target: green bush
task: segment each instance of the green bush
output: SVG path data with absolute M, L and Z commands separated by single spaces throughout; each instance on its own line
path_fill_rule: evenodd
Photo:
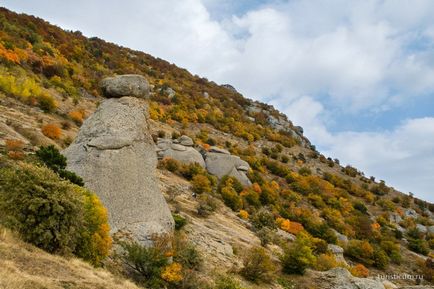
M 52 145 L 45 147 L 40 147 L 36 154 L 39 160 L 43 162 L 47 167 L 51 169 L 55 172 L 62 178 L 71 182 L 82 187 L 84 183 L 81 177 L 70 171 L 66 170 L 67 161 L 66 157 L 60 154 L 59 150 Z
M 172 214 L 175 224 L 175 230 L 179 230 L 183 228 L 187 223 L 187 220 L 181 216 L 177 214 Z
M 350 240 L 345 250 L 345 254 L 351 257 L 364 264 L 368 265 L 372 265 L 374 261 L 373 262 L 374 253 L 374 249 L 371 244 L 367 241 L 355 240 Z
M 378 268 L 383 270 L 386 269 L 389 264 L 390 260 L 385 251 L 382 249 L 378 247 L 376 247 L 374 251 L 373 258 L 374 262 L 374 266 Z
M 218 201 L 212 196 L 208 194 L 203 194 L 198 197 L 198 201 L 197 212 L 199 216 L 206 217 L 208 216 L 215 211 L 218 207 Z
M 192 179 L 192 191 L 198 194 L 207 193 L 211 193 L 212 191 L 212 186 L 210 181 L 208 177 L 204 175 L 198 174 L 199 175 L 195 175 Z
M 17 231 L 23 239 L 51 253 L 67 254 L 71 253 L 96 264 L 107 255 L 111 245 L 106 210 L 101 204 L 96 195 L 82 188 L 60 178 L 52 171 L 44 167 L 40 167 L 24 163 L 10 167 L 0 168 L 0 222 L 4 225 Z
M 241 275 L 248 280 L 256 283 L 263 282 L 270 283 L 272 280 L 275 267 L 269 255 L 265 249 L 261 247 L 254 247 L 249 250 L 244 258 L 243 263 L 243 267 L 241 271 Z
M 203 262 L 202 256 L 193 244 L 184 239 L 178 238 L 175 244 L 175 252 L 174 261 L 179 263 L 185 268 L 192 270 L 198 270 L 201 266 Z
M 313 253 L 308 235 L 300 233 L 297 238 L 291 246 L 285 250 L 284 254 L 281 258 L 282 266 L 282 272 L 289 274 L 304 274 L 305 270 L 309 267 L 315 264 L 316 259 Z
M 265 227 L 267 227 L 273 229 L 277 228 L 277 225 L 274 216 L 271 212 L 264 208 L 262 208 L 252 216 L 251 221 L 253 225 L 256 230 L 259 230 Z
M 221 275 L 215 280 L 215 284 L 214 289 L 244 289 L 241 285 L 236 279 L 231 276 L 227 275 Z
M 408 248 L 413 251 L 417 253 L 419 253 L 423 255 L 428 255 L 429 251 L 430 251 L 429 247 L 428 242 L 422 239 L 417 239 L 409 238 L 408 241 Z
M 232 209 L 232 210 L 237 211 L 242 208 L 242 199 L 238 194 L 235 188 L 234 187 L 234 182 L 233 178 L 225 178 L 227 179 L 222 179 L 221 183 L 220 188 L 219 190 L 225 204 Z
M 134 242 L 129 243 L 125 242 L 120 244 L 124 251 L 122 255 L 123 262 L 132 270 L 136 281 L 148 287 L 155 288 L 164 288 L 164 281 L 160 277 L 164 267 L 169 264 L 169 259 L 163 250 L 157 246 L 151 247 L 147 247 Z

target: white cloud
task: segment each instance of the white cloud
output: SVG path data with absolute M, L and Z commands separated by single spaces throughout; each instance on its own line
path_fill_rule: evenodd
M 231 83 L 247 97 L 269 101 L 286 113 L 295 124 L 304 126 L 307 137 L 320 147 L 327 148 L 327 152 L 391 183 L 404 190 L 411 190 L 432 199 L 434 188 L 433 140 L 427 134 L 434 126 L 432 118 L 408 120 L 395 128 L 376 132 L 329 132 L 329 124 L 336 122 L 336 114 L 346 114 L 348 119 L 367 112 L 377 115 L 385 111 L 401 107 L 434 93 L 434 0 L 368 0 L 364 1 L 332 0 L 327 1 L 305 0 L 271 0 L 259 5 L 246 0 L 242 2 L 208 0 L 120 1 L 93 1 L 83 0 L 69 1 L 41 0 L 37 1 L 3 0 L 2 5 L 17 10 L 37 15 L 69 29 L 80 30 L 89 36 L 96 36 L 161 57 L 220 83 Z M 234 9 L 238 11 L 243 4 L 258 7 L 237 16 L 226 14 Z M 210 6 L 218 16 L 216 21 L 210 14 Z

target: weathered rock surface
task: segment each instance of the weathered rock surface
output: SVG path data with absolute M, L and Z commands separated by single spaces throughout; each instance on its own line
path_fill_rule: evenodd
M 150 90 L 148 82 L 144 76 L 131 74 L 129 75 L 122 75 L 111 77 L 106 78 L 101 81 L 101 86 L 103 93 L 106 97 L 114 97 L 133 96 L 143 98 L 147 98 L 149 95 L 149 90 Z
M 209 173 L 218 177 L 221 178 L 228 175 L 237 179 L 240 181 L 242 185 L 247 186 L 251 185 L 250 181 L 245 174 L 246 168 L 250 168 L 249 164 L 237 156 L 231 155 L 224 152 L 208 152 L 205 159 L 206 167 Z
M 309 275 L 314 281 L 315 284 L 321 284 L 320 288 L 325 289 L 385 289 L 385 288 L 381 281 L 371 279 L 367 278 L 361 278 L 353 277 L 347 269 L 341 268 L 335 268 L 325 272 L 317 272 L 309 271 Z
M 172 233 L 174 224 L 169 208 L 160 190 L 158 180 L 155 175 L 157 160 L 154 144 L 150 135 L 147 120 L 147 104 L 142 100 L 131 97 L 125 97 L 118 99 L 109 99 L 104 101 L 92 116 L 87 119 L 82 126 L 75 141 L 63 153 L 68 159 L 67 169 L 73 171 L 83 178 L 86 187 L 96 192 L 107 209 L 112 233 L 126 234 L 145 244 L 149 244 L 151 235 Z
M 174 159 L 184 164 L 198 163 L 201 166 L 205 168 L 205 162 L 203 157 L 199 151 L 189 145 L 193 143 L 190 137 L 185 136 L 178 138 L 177 143 L 173 143 L 173 141 L 169 139 L 157 139 L 157 145 L 158 157 L 161 159 L 166 157 Z M 184 143 L 185 145 L 181 144 Z
M 347 265 L 347 263 L 344 257 L 344 249 L 341 247 L 337 245 L 332 244 L 328 244 L 328 249 L 335 257 L 337 261 L 342 263 L 346 265 Z

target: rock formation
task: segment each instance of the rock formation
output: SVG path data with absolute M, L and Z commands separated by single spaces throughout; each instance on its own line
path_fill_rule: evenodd
M 172 234 L 174 224 L 170 211 L 164 198 L 160 191 L 158 180 L 155 175 L 157 160 L 154 144 L 150 134 L 147 119 L 147 103 L 142 99 L 131 97 L 122 97 L 104 100 L 97 110 L 83 124 L 76 139 L 64 152 L 68 160 L 68 169 L 76 173 L 83 178 L 86 187 L 96 192 L 108 210 L 109 220 L 112 233 L 123 236 L 127 235 L 144 244 L 149 244 L 151 237 L 155 234 Z M 102 86 L 113 95 L 119 95 L 128 94 L 143 98 L 148 94 L 148 84 L 144 78 L 132 75 L 105 79 Z
M 100 85 L 103 92 L 106 97 L 113 97 L 132 96 L 142 98 L 147 98 L 149 94 L 149 85 L 147 81 L 143 76 L 130 74 L 131 75 L 122 75 L 113 77 L 109 77 L 102 80 L 101 85 Z
M 249 164 L 237 156 L 231 155 L 228 151 L 214 147 L 211 147 L 210 151 L 206 155 L 205 161 L 207 170 L 211 174 L 221 178 L 227 175 L 235 178 L 239 180 L 243 186 L 250 186 L 251 183 L 246 174 L 246 173 L 250 168 Z
M 194 143 L 190 137 L 184 135 L 177 139 L 173 141 L 170 139 L 163 139 L 161 138 L 157 140 L 157 149 L 158 157 L 161 159 L 166 157 L 174 159 L 182 163 L 186 164 L 197 163 L 203 167 L 205 167 L 205 162 L 201 153 L 192 147 Z
M 321 272 L 309 271 L 309 275 L 312 281 L 316 284 L 321 284 L 321 289 L 385 289 L 385 288 L 381 281 L 368 278 L 361 278 L 353 277 L 347 269 L 341 268 L 335 268 L 325 272 Z

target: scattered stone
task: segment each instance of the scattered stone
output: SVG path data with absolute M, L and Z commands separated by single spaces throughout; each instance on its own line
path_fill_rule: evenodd
M 250 167 L 248 163 L 240 159 L 239 157 L 224 153 L 208 152 L 205 159 L 206 167 L 209 173 L 216 176 L 220 179 L 227 175 L 231 176 L 237 179 L 245 186 L 250 186 L 251 184 L 250 180 L 247 177 L 244 170 L 238 170 L 237 167 L 246 167 L 249 169 Z
M 406 217 L 413 218 L 417 218 L 418 216 L 417 212 L 413 209 L 407 209 L 404 214 L 405 214 Z
M 335 257 L 337 261 L 344 264 L 344 265 L 348 265 L 345 259 L 343 253 L 344 255 L 344 249 L 341 247 L 337 245 L 332 244 L 328 244 L 328 249 Z
M 228 150 L 214 146 L 212 146 L 209 148 L 209 152 L 216 153 L 225 154 L 230 155 L 230 152 Z
M 426 229 L 428 229 L 428 233 L 430 234 L 434 234 L 434 225 L 432 226 L 430 226 Z
M 166 157 L 174 159 L 184 164 L 188 164 L 197 163 L 201 166 L 205 168 L 205 162 L 203 157 L 199 151 L 194 148 L 189 146 L 185 146 L 179 143 L 180 138 L 175 142 L 179 142 L 175 143 L 170 139 L 157 139 L 157 153 L 159 158 L 162 159 Z
M 189 137 L 185 135 L 182 135 L 182 136 L 178 138 L 179 145 L 180 144 L 184 146 L 193 146 L 194 144 L 193 140 Z
M 402 220 L 401 216 L 397 213 L 391 213 L 389 216 L 389 221 L 392 223 L 399 224 Z
M 320 272 L 311 270 L 307 270 L 308 278 L 309 276 L 313 284 L 321 284 L 321 289 L 385 289 L 385 288 L 381 281 L 368 278 L 361 278 L 353 277 L 347 269 L 338 267 L 325 272 Z
M 112 233 L 117 235 L 130 236 L 144 245 L 150 245 L 152 235 L 172 234 L 174 226 L 173 218 L 159 187 L 159 181 L 155 175 L 157 159 L 147 119 L 148 109 L 147 105 L 143 100 L 132 97 L 123 97 L 118 99 L 106 99 L 98 108 L 82 125 L 75 141 L 63 152 L 68 161 L 67 169 L 74 172 L 83 178 L 85 186 L 97 194 L 108 211 L 109 221 Z
M 101 88 L 103 92 L 104 96 L 117 98 L 125 96 L 132 96 L 142 98 L 149 98 L 149 86 L 148 82 L 144 76 L 131 74 L 129 75 L 121 75 L 112 77 L 108 77 L 102 80 L 101 84 Z
M 295 242 L 296 236 L 292 234 L 287 232 L 280 229 L 277 229 L 276 235 L 287 241 L 293 242 L 294 240 Z
M 428 231 L 427 227 L 421 224 L 416 224 L 416 229 L 420 232 L 424 234 L 426 234 Z
M 348 243 L 348 237 L 345 235 L 344 235 L 333 229 L 332 229 L 334 232 L 339 242 L 343 242 L 341 243 L 346 244 Z

